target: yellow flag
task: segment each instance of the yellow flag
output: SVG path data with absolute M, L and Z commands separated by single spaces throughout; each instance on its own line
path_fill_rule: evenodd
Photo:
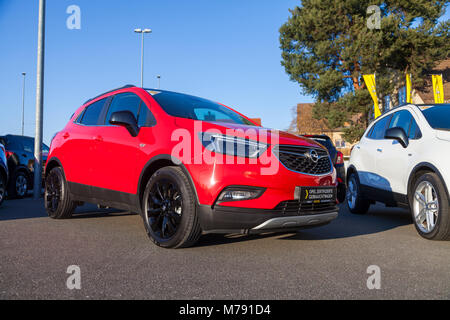
M 432 75 L 433 90 L 435 103 L 444 103 L 444 99 L 443 82 L 442 75 Z
M 406 74 L 406 103 L 412 103 L 412 87 L 411 74 Z
M 378 101 L 376 90 L 375 76 L 376 75 L 373 74 L 369 75 L 363 75 L 363 78 L 372 98 L 374 102 L 374 111 L 375 119 L 379 117 L 381 114 Z

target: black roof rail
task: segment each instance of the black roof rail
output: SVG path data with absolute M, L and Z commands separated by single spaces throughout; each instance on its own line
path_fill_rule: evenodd
M 123 89 L 135 87 L 135 85 L 130 84 L 117 88 L 113 89 L 106 92 L 102 93 L 98 95 L 93 98 L 89 99 L 85 102 L 82 104 L 84 105 L 93 100 L 99 97 L 114 91 L 121 89 Z

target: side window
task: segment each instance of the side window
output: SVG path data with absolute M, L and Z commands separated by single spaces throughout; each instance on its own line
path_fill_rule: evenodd
M 132 112 L 136 119 L 138 118 L 139 108 L 140 108 L 141 100 L 136 94 L 132 93 L 122 93 L 116 95 L 113 99 L 109 108 L 106 118 L 106 124 L 109 125 L 109 121 L 111 117 L 114 112 L 123 111 L 128 111 Z
M 138 123 L 139 127 L 150 127 L 155 125 L 156 124 L 156 120 L 151 112 L 144 102 L 142 102 L 140 108 L 138 118 Z
M 390 123 L 389 128 L 399 127 L 403 128 L 407 135 L 410 131 L 410 127 L 412 119 L 412 116 L 409 111 L 405 110 L 404 110 L 394 113 L 394 114 Z
M 106 99 L 102 99 L 88 106 L 83 113 L 82 119 L 81 119 L 80 123 L 84 125 L 98 125 L 99 123 L 99 119 L 103 108 L 106 101 Z
M 411 126 L 409 131 L 408 138 L 411 139 L 420 139 L 422 136 L 422 134 L 419 127 L 413 117 L 412 119 Z
M 86 110 L 86 108 L 82 110 L 79 115 L 75 121 L 75 123 L 76 123 L 80 124 L 84 115 L 84 114 Z
M 381 119 L 377 122 L 375 123 L 368 136 L 368 138 L 378 140 L 384 139 L 385 132 L 388 122 L 391 118 L 392 117 L 388 116 Z

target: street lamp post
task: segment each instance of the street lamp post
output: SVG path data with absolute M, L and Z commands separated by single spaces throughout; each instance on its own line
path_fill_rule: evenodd
M 39 5 L 38 39 L 37 58 L 37 72 L 36 95 L 36 126 L 35 131 L 34 154 L 34 180 L 33 199 L 39 199 L 41 192 L 42 166 L 42 152 L 43 116 L 43 102 L 44 80 L 44 59 L 45 37 L 45 0 L 40 0 Z
M 25 81 L 26 73 L 24 72 L 22 72 L 23 80 L 22 104 L 22 136 L 24 136 L 24 121 L 25 99 Z
M 144 34 L 146 33 L 150 33 L 153 31 L 150 29 L 135 29 L 134 32 L 136 33 L 140 33 L 141 35 L 141 87 L 143 87 L 144 86 L 143 81 L 144 59 Z

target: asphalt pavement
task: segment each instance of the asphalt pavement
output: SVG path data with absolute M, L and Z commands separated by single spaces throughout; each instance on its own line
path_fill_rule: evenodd
M 231 235 L 204 235 L 194 248 L 169 250 L 156 247 L 147 238 L 140 216 L 115 210 L 98 209 L 90 204 L 79 208 L 71 220 L 53 220 L 47 217 L 42 202 L 27 198 L 22 200 L 8 200 L 0 208 L 0 299 L 450 299 L 450 242 L 436 242 L 423 239 L 417 234 L 408 211 L 376 205 L 366 216 L 351 215 L 342 205 L 338 219 L 328 225 L 288 234 L 268 234 L 251 236 Z M 77 265 L 80 271 L 81 289 L 68 290 L 66 283 L 71 274 L 67 273 L 68 266 Z M 368 272 L 369 265 L 379 269 L 380 289 L 368 289 L 367 281 L 373 274 Z

